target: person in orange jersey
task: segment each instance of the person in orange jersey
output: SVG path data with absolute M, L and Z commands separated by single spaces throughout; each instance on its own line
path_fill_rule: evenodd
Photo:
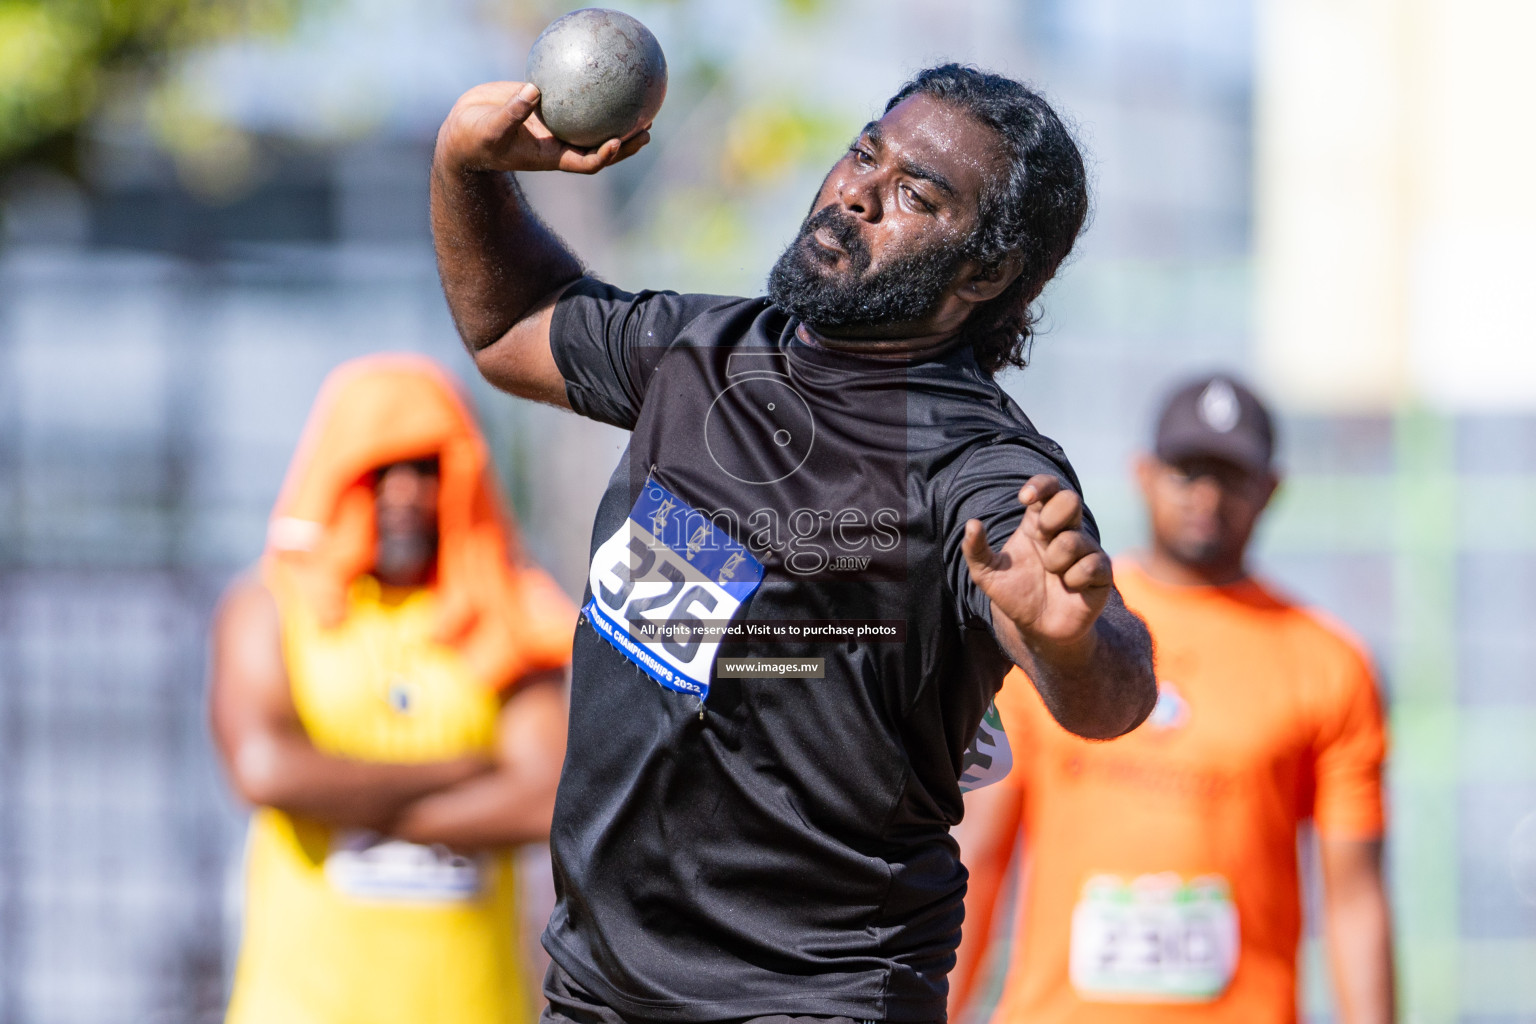
M 238 793 L 256 807 L 248 838 L 243 942 L 227 1019 L 233 1024 L 428 1024 L 523 1024 L 533 1018 L 523 970 L 511 847 L 547 837 L 566 736 L 564 680 L 576 617 L 575 607 L 542 571 L 522 560 L 510 520 L 498 503 L 486 445 L 449 376 L 427 359 L 401 355 L 357 359 L 336 370 L 323 386 L 270 522 L 268 546 L 257 568 L 228 588 L 213 631 L 212 726 L 229 777 Z
M 970 876 L 965 927 L 951 992 L 951 1019 L 964 1020 L 987 949 L 1001 882 L 1017 847 L 1022 868 L 1004 985 L 991 1024 L 1117 1024 L 1121 1022 L 1294 1022 L 1300 929 L 1297 826 L 1312 819 L 1325 889 L 1322 899 L 1340 1019 L 1351 1024 L 1384 1024 L 1394 1017 L 1393 962 L 1388 902 L 1382 878 L 1384 724 L 1371 665 L 1361 647 L 1338 624 L 1295 603 L 1249 573 L 1244 556 L 1254 527 L 1276 488 L 1271 417 L 1251 391 L 1230 377 L 1213 375 L 1174 391 L 1158 422 L 1154 455 L 1139 460 L 1137 477 L 1149 514 L 1152 544 L 1145 553 L 1115 561 L 1114 572 L 1128 605 L 1146 620 L 1156 644 L 1159 700 L 1149 720 L 1125 737 L 1108 743 L 1087 742 L 1059 728 L 1017 671 L 996 703 L 1016 761 L 1003 782 L 970 793 L 959 839 Z

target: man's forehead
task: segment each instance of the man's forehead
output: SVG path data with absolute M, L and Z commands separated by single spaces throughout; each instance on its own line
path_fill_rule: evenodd
M 1191 477 L 1212 476 L 1220 479 L 1249 481 L 1263 478 L 1262 473 L 1216 454 L 1199 453 L 1182 456 L 1163 463 L 1178 473 Z
M 978 190 L 1003 159 L 999 141 L 993 131 L 956 105 L 921 93 L 903 100 L 877 120 L 867 125 L 865 131 L 882 144 L 900 148 L 906 155 L 943 170 L 957 186 Z
M 440 457 L 434 454 L 415 458 L 398 460 L 382 464 L 376 468 L 375 473 L 380 477 L 392 471 L 399 470 L 413 472 L 420 475 L 440 475 Z

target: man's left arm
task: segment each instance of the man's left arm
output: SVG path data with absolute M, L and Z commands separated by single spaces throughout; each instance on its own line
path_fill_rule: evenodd
M 563 670 L 550 670 L 522 682 L 504 703 L 498 720 L 494 768 L 490 772 L 415 801 L 401 813 L 390 832 L 405 840 L 426 844 L 439 843 L 459 849 L 499 848 L 548 839 L 556 791 L 565 753 L 568 714 Z
M 1325 921 L 1339 1018 L 1348 1024 L 1387 1024 L 1395 1019 L 1395 989 L 1390 907 L 1382 870 L 1383 837 L 1386 829 L 1383 779 L 1387 750 L 1386 723 L 1373 668 L 1361 647 L 1350 642 L 1317 671 L 1308 693 L 1315 695 L 1317 712 L 1312 815 L 1316 829 L 1322 874 Z
M 1082 499 L 1055 475 L 1033 475 L 1016 495 L 1025 512 L 1001 550 L 993 551 L 981 520 L 967 520 L 961 546 L 971 579 L 989 601 L 993 633 L 1007 656 L 1030 676 L 1055 719 L 1067 730 L 1089 739 L 1110 739 L 1135 729 L 1151 711 L 1157 696 L 1150 635 L 1144 623 L 1125 606 L 1114 586 L 1111 564 L 1093 532 L 1086 527 Z
M 1340 1021 L 1346 1024 L 1391 1024 L 1395 1019 L 1395 989 L 1390 912 L 1382 868 L 1382 842 L 1378 839 L 1359 840 L 1322 838 L 1318 842 L 1323 879 L 1326 929 Z

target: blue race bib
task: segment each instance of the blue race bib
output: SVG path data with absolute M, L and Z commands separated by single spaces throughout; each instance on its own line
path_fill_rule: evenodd
M 700 635 L 696 628 L 707 622 L 712 628 L 726 625 L 762 581 L 764 568 L 751 552 L 714 524 L 710 518 L 655 482 L 648 480 L 625 522 L 596 550 L 588 576 L 592 596 L 583 612 L 598 633 L 659 684 L 672 690 L 706 698 L 720 643 L 718 633 Z

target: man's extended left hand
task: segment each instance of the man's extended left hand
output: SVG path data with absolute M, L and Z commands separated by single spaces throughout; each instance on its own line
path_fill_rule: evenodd
M 1113 578 L 1110 560 L 1094 537 L 1083 529 L 1083 505 L 1080 497 L 1054 476 L 1043 474 L 1030 478 L 1019 491 L 1018 500 L 1027 507 L 1022 521 L 999 552 L 991 549 L 981 522 L 973 519 L 966 524 L 962 547 L 973 580 L 991 600 L 995 609 L 1009 618 L 1029 645 L 1071 645 L 1083 639 L 1093 627 L 1112 592 Z

